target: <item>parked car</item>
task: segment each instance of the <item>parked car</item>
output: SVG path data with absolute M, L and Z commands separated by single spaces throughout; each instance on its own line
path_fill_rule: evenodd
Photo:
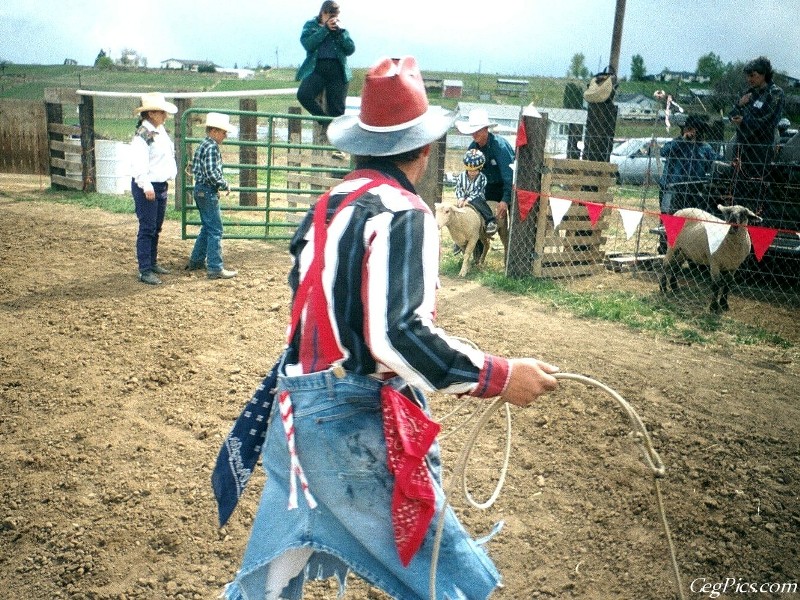
M 780 274 L 796 282 L 800 280 L 800 133 L 780 152 L 765 174 L 765 198 L 760 207 L 753 204 L 749 207 L 757 211 L 762 218 L 761 226 L 779 230 L 760 262 L 751 255 L 743 271 Z M 717 160 L 710 176 L 698 188 L 698 207 L 715 214 L 717 204 L 729 205 L 737 200 L 731 196 L 736 175 L 732 164 Z M 650 231 L 659 236 L 659 253 L 666 250 L 665 229 L 661 226 Z
M 618 170 L 617 183 L 636 185 L 656 184 L 663 170 L 664 160 L 658 155 L 662 145 L 673 138 L 649 138 L 631 138 L 616 146 L 612 151 L 610 157 L 610 163 L 617 165 Z

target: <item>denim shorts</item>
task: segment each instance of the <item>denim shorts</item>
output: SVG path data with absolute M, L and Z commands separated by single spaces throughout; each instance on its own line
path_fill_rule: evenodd
M 265 598 L 271 563 L 289 550 L 301 548 L 311 555 L 303 570 L 289 581 L 278 598 L 301 600 L 305 580 L 336 576 L 340 583 L 340 595 L 344 593 L 344 581 L 349 570 L 396 599 L 428 600 L 430 570 L 435 534 L 444 503 L 439 470 L 439 446 L 434 443 L 426 459 L 436 493 L 437 511 L 422 545 L 407 567 L 401 565 L 393 535 L 391 509 L 393 478 L 387 470 L 379 388 L 385 384 L 373 378 L 350 374 L 336 376 L 331 370 L 305 375 L 279 378 L 278 391 L 288 390 L 294 411 L 296 450 L 317 508 L 311 509 L 302 492 L 298 494 L 298 509 L 286 509 L 289 496 L 290 456 L 277 402 L 273 408 L 262 460 L 267 478 L 241 568 L 224 593 L 229 600 L 261 600 Z M 500 582 L 500 575 L 480 544 L 474 541 L 448 506 L 437 566 L 436 596 L 437 600 L 486 599 Z M 422 394 L 413 393 L 427 411 Z M 402 382 L 394 379 L 386 384 L 401 386 Z

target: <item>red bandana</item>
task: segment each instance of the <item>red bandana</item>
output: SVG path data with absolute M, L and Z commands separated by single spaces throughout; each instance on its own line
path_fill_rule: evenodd
M 433 485 L 424 458 L 440 430 L 439 424 L 433 421 L 417 406 L 401 393 L 385 384 L 381 390 L 384 431 L 387 448 L 387 461 L 389 470 L 395 477 L 392 502 L 392 517 L 395 540 L 401 562 L 406 567 L 421 545 L 435 513 L 435 495 Z

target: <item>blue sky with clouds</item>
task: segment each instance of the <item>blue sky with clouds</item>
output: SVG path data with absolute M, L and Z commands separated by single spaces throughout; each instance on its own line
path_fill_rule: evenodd
M 93 0 L 5 0 L 0 7 L 0 59 L 20 63 L 59 64 L 66 58 L 76 59 L 79 64 L 91 64 L 101 47 L 117 59 L 122 48 L 129 47 L 146 57 L 151 68 L 168 58 L 209 59 L 221 66 L 298 65 L 305 55 L 298 41 L 303 22 L 317 14 L 321 1 L 240 0 L 226 3 L 218 0 L 143 0 L 133 3 Z M 609 61 L 616 0 L 516 0 L 476 1 L 407 0 L 389 3 L 378 0 L 340 0 L 342 21 L 356 43 L 352 66 L 367 66 L 382 56 L 415 55 L 423 69 L 526 75 L 564 76 L 575 53 L 584 53 L 587 67 L 594 72 Z M 760 54 L 768 56 L 776 69 L 800 78 L 800 2 L 796 0 L 627 0 L 620 57 L 620 73 L 627 76 L 633 54 L 642 54 L 648 74 L 666 69 L 694 71 L 699 57 L 713 51 L 725 62 L 745 61 Z

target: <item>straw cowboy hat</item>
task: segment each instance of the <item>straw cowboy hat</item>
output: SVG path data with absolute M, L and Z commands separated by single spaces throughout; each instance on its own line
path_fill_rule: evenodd
M 420 148 L 442 137 L 452 125 L 455 114 L 438 107 L 429 106 L 422 77 L 415 58 L 409 55 L 398 59 L 384 58 L 371 67 L 366 76 L 362 91 L 360 115 L 342 115 L 331 121 L 327 129 L 327 136 L 331 143 L 341 151 L 360 156 L 389 156 Z
M 470 135 L 484 128 L 493 128 L 497 126 L 498 123 L 490 122 L 487 111 L 484 109 L 477 108 L 470 111 L 467 122 L 461 121 L 456 122 L 456 128 L 463 134 Z
M 237 127 L 230 123 L 230 115 L 214 112 L 209 112 L 206 116 L 205 126 L 219 129 L 230 133 L 236 131 Z
M 612 94 L 614 87 L 613 76 L 606 74 L 601 74 L 592 78 L 587 89 L 585 90 L 583 95 L 585 100 L 590 103 L 598 103 L 605 102 Z
M 178 109 L 176 105 L 166 101 L 164 94 L 156 92 L 143 94 L 141 97 L 141 106 L 134 110 L 134 115 L 149 111 L 164 111 L 170 114 L 176 114 Z

